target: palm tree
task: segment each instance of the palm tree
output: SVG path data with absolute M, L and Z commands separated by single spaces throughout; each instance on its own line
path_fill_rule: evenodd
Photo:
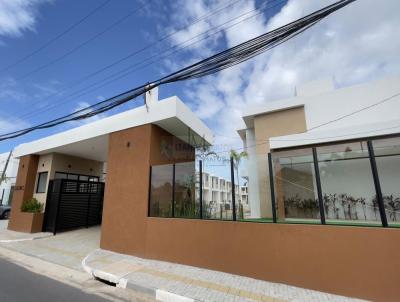
M 210 145 L 202 144 L 197 148 L 198 154 L 197 154 L 199 158 L 203 161 L 209 158 L 210 157 L 218 157 L 217 153 L 211 150 L 211 146 Z
M 238 194 L 240 194 L 240 192 L 239 187 L 240 189 L 239 182 L 239 175 L 238 170 L 239 172 L 239 167 L 240 163 L 243 158 L 247 158 L 248 156 L 247 152 L 243 151 L 239 153 L 235 150 L 232 149 L 230 152 L 230 155 L 233 160 L 234 166 L 236 173 L 236 177 L 238 184 Z M 233 183 L 232 185 L 232 189 L 235 195 L 235 187 Z M 239 199 L 239 203 L 241 203 L 241 199 Z M 239 207 L 240 209 L 240 206 Z
M 248 156 L 247 152 L 243 151 L 239 153 L 235 150 L 232 149 L 230 152 L 230 157 L 233 158 L 235 171 L 236 171 L 236 178 L 238 182 L 239 180 L 239 174 L 238 172 L 240 163 L 243 158 L 247 158 Z

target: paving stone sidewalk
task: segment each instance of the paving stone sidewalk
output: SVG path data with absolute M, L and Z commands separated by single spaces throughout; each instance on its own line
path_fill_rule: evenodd
M 15 242 L 28 241 L 43 238 L 50 237 L 53 235 L 50 233 L 33 233 L 33 234 L 18 232 L 12 231 L 7 229 L 8 224 L 8 220 L 0 220 L 0 243 L 10 243 Z
M 349 298 L 281 284 L 263 281 L 231 274 L 161 261 L 149 260 L 98 249 L 87 256 L 82 262 L 84 269 L 94 276 L 117 284 L 117 286 L 130 288 L 139 291 L 145 292 L 163 301 L 252 301 L 279 302 L 288 301 L 349 302 L 364 301 L 357 299 Z

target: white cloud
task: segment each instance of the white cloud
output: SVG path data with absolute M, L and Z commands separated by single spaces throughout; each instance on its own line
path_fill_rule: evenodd
M 104 118 L 108 115 L 105 113 L 101 113 L 99 114 L 86 119 L 82 120 L 76 123 L 84 124 L 87 124 Z M 88 110 L 84 110 L 82 109 L 84 109 L 90 106 L 91 105 L 87 102 L 79 102 L 75 109 L 71 112 L 74 112 L 82 110 L 82 112 L 79 113 L 81 114 L 88 113 L 92 111 L 89 108 Z
M 11 132 L 29 127 L 29 123 L 18 118 L 12 116 L 8 116 L 2 115 L 4 116 L 0 116 L 0 134 L 3 134 Z
M 190 82 L 187 86 L 185 99 L 192 107 L 211 127 L 215 133 L 225 135 L 216 139 L 218 143 L 238 143 L 236 129 L 244 127 L 240 112 L 247 106 L 293 95 L 296 85 L 316 79 L 329 77 L 334 79 L 337 86 L 340 87 L 371 80 L 381 77 L 400 74 L 400 19 L 398 15 L 400 4 L 399 0 L 388 0 L 382 1 L 365 0 L 355 2 L 330 16 L 299 36 L 252 60 L 213 76 Z M 287 23 L 333 2 L 333 0 L 310 1 L 306 0 L 290 0 L 271 20 L 265 20 L 262 15 L 241 24 L 226 31 L 217 41 L 230 47 L 262 33 Z M 211 7 L 208 0 L 197 1 L 195 6 L 191 2 L 182 0 L 176 3 L 176 11 L 170 20 L 178 20 L 174 27 L 178 28 L 183 23 L 190 19 L 201 16 L 226 2 L 213 1 Z M 255 7 L 255 2 L 251 0 L 241 2 L 199 26 L 203 31 L 222 23 Z M 213 53 L 218 50 L 214 41 L 200 43 L 191 49 L 193 57 L 206 50 Z M 171 42 L 176 44 L 196 33 L 199 29 L 195 28 L 183 32 L 178 36 L 173 36 Z
M 17 37 L 21 36 L 25 31 L 33 31 L 37 18 L 38 10 L 37 12 L 37 7 L 41 4 L 49 1 L 45 0 L 0 0 L 0 36 L 4 36 Z

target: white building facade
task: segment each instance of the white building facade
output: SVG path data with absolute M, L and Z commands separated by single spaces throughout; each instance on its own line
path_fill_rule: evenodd
M 16 176 L 17 176 L 19 160 L 13 157 L 12 153 L 10 158 L 10 152 L 6 152 L 1 154 L 0 155 L 0 176 L 2 175 L 5 168 L 7 164 L 6 170 L 4 174 L 5 176 L 4 180 L 0 184 L 0 203 L 4 205 L 10 204 L 13 190 L 14 185 L 15 187 Z M 7 163 L 8 160 L 8 165 Z
M 397 136 L 400 132 L 400 77 L 393 77 L 369 83 L 334 90 L 332 81 L 324 80 L 310 83 L 296 89 L 296 96 L 286 100 L 273 101 L 261 106 L 250 108 L 242 115 L 247 127 L 239 132 L 249 156 L 248 164 L 249 182 L 249 200 L 251 216 L 270 218 L 274 213 L 272 205 L 274 201 L 277 219 L 320 220 L 322 215 L 327 221 L 378 224 L 383 223 L 384 218 L 394 225 L 400 218 L 400 140 Z M 381 216 L 383 209 L 379 209 L 379 199 L 385 210 L 386 218 Z M 269 170 L 268 153 L 271 153 L 271 169 Z M 270 170 L 273 176 L 271 185 Z

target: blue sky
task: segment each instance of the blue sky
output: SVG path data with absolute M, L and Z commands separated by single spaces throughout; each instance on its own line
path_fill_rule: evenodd
M 218 51 L 232 46 L 305 15 L 335 1 L 281 0 L 258 1 L 252 0 L 227 0 L 215 1 L 203 0 L 151 1 L 111 0 L 110 2 L 73 30 L 48 47 L 20 64 L 0 73 L 0 132 L 4 133 L 42 122 L 59 116 L 159 77 Z M 160 98 L 177 95 L 205 122 L 214 130 L 217 144 L 226 148 L 241 145 L 235 131 L 244 125 L 239 115 L 245 107 L 293 95 L 295 85 L 324 77 L 333 78 L 337 87 L 344 86 L 399 74 L 400 22 L 397 14 L 400 4 L 397 0 L 382 0 L 383 6 L 372 0 L 361 0 L 332 16 L 304 34 L 264 55 L 217 75 L 185 83 L 160 87 Z M 67 1 L 63 0 L 0 0 L 0 70 L 35 50 L 86 15 L 106 0 Z M 195 36 L 247 13 L 246 17 L 261 4 L 266 6 L 262 13 L 218 33 L 150 66 L 139 70 L 106 86 L 89 91 L 87 87 L 120 70 L 158 54 Z M 168 38 L 164 42 L 84 82 L 81 78 L 113 62 L 206 14 L 231 3 L 230 7 L 213 16 Z M 144 4 L 145 8 L 137 12 L 104 34 L 62 60 L 29 76 L 25 75 L 61 56 Z M 8 151 L 16 145 L 76 126 L 78 124 L 67 124 L 53 129 L 43 130 L 12 140 L 0 142 L 0 152 Z M 124 106 L 108 114 L 133 107 L 133 103 Z M 88 92 L 83 95 L 79 93 L 69 96 L 77 91 Z M 143 104 L 140 97 L 135 104 Z

